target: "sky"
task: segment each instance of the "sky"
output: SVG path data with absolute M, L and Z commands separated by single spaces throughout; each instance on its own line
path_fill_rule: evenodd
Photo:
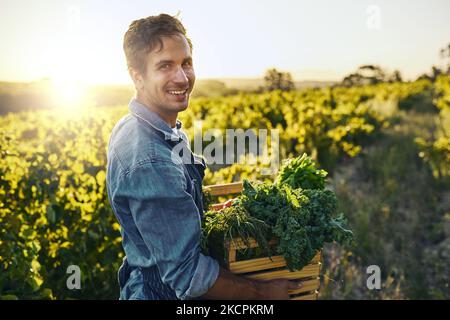
M 440 63 L 439 50 L 450 43 L 450 0 L 370 0 L 318 0 L 312 1 L 290 0 L 244 0 L 210 1 L 196 0 L 184 1 L 134 0 L 130 1 L 100 0 L 0 0 L 0 81 L 33 81 L 41 78 L 68 79 L 91 83 L 104 83 L 125 84 L 130 83 L 122 47 L 123 36 L 132 20 L 161 13 L 178 14 L 193 42 L 193 57 L 197 78 L 242 78 L 261 77 L 266 69 L 271 67 L 290 72 L 296 80 L 339 80 L 363 64 L 377 64 L 391 72 L 398 68 L 406 79 L 413 79 Z

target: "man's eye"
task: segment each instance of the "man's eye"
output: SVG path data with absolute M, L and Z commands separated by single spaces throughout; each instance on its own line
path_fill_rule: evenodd
M 164 64 L 160 66 L 160 69 L 168 69 L 170 65 L 168 64 Z
M 186 62 L 185 61 L 184 66 L 191 67 L 192 67 L 192 62 Z

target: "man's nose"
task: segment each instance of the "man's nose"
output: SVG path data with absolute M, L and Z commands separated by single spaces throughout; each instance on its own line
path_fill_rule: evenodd
M 189 82 L 189 80 L 185 72 L 182 67 L 178 67 L 174 78 L 173 81 L 177 83 L 181 83 L 185 84 Z

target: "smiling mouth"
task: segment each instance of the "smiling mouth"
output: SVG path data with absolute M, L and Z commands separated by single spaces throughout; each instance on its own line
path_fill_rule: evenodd
M 188 89 L 184 89 L 186 90 L 173 91 L 173 90 L 166 91 L 170 94 L 178 96 L 183 95 L 187 93 Z

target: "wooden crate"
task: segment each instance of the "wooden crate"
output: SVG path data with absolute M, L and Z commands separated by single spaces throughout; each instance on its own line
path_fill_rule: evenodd
M 230 243 L 226 243 L 226 247 L 228 252 L 228 268 L 232 273 L 252 279 L 265 280 L 282 278 L 292 280 L 299 280 L 303 282 L 303 286 L 295 290 L 289 291 L 290 300 L 316 300 L 320 285 L 321 251 L 301 270 L 292 272 L 287 269 L 285 259 L 279 255 L 270 257 L 266 257 L 237 261 L 236 259 L 238 251 L 257 247 L 257 243 L 252 239 L 247 246 L 241 239 L 236 239 Z M 237 194 L 242 191 L 242 182 L 237 183 L 206 186 L 210 194 L 214 196 L 219 196 Z M 221 203 L 212 205 L 213 210 L 218 210 L 223 207 Z M 268 245 L 276 245 L 277 240 L 273 239 Z

